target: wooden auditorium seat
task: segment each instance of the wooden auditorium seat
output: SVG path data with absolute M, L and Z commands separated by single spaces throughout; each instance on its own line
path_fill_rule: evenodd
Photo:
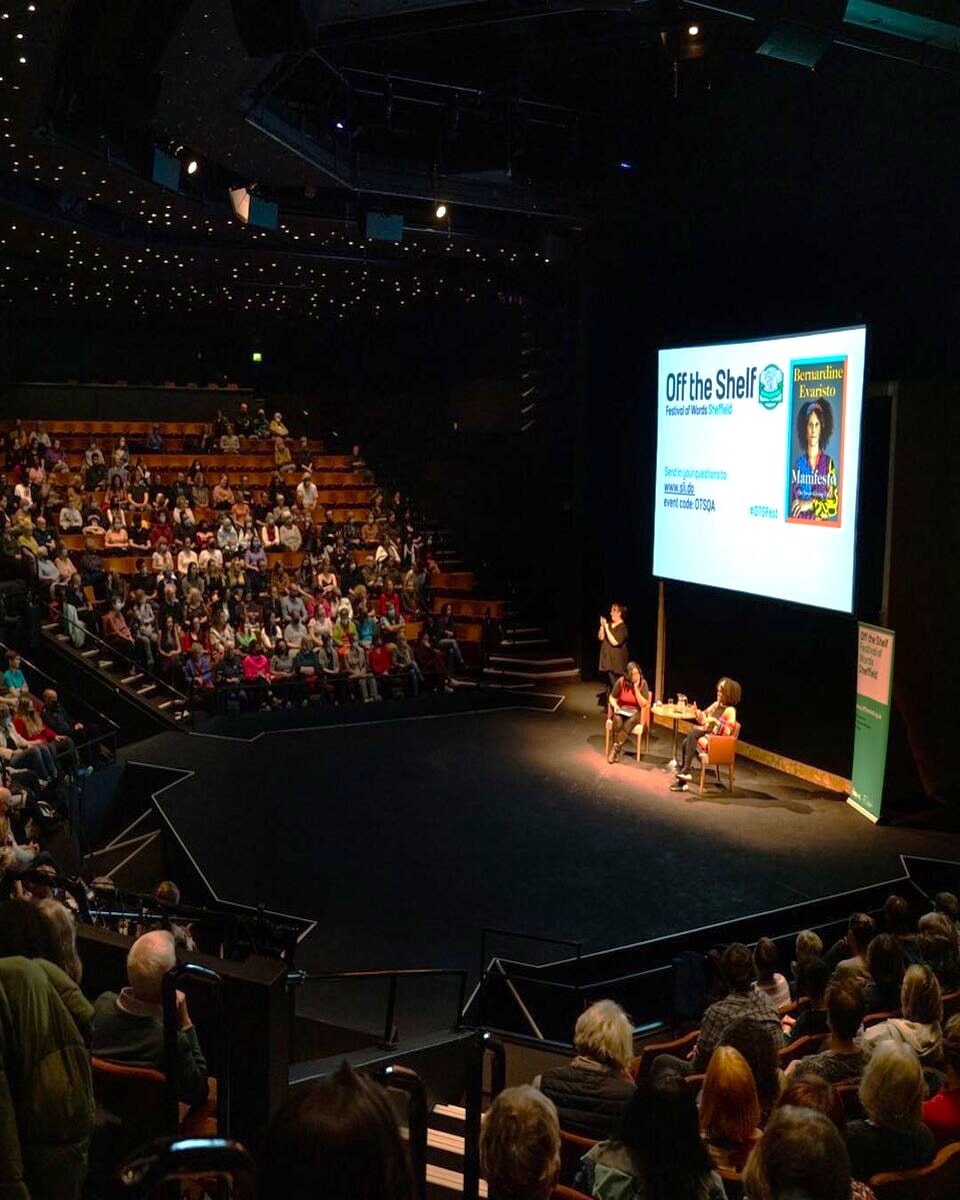
M 679 1058 L 685 1058 L 694 1047 L 700 1035 L 700 1029 L 695 1029 L 675 1039 L 662 1042 L 651 1042 L 641 1045 L 639 1054 L 631 1061 L 629 1068 L 630 1073 L 635 1080 L 639 1079 L 648 1074 L 655 1059 L 662 1054 L 669 1054 Z
M 960 1195 L 960 1142 L 943 1147 L 929 1165 L 909 1170 L 876 1174 L 867 1181 L 877 1200 L 956 1200 Z
M 569 1184 L 575 1176 L 579 1167 L 580 1161 L 584 1154 L 596 1145 L 595 1139 L 589 1138 L 560 1129 L 560 1168 L 559 1179 L 562 1184 Z

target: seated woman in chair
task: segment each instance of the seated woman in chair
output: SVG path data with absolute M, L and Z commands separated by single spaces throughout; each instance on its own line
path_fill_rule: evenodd
M 676 773 L 676 782 L 671 787 L 670 791 L 686 791 L 688 782 L 692 779 L 692 769 L 700 750 L 706 751 L 708 747 L 707 735 L 725 736 L 731 734 L 737 723 L 736 706 L 741 698 L 741 686 L 734 680 L 723 676 L 717 683 L 717 700 L 705 710 L 696 709 L 695 716 L 696 723 L 684 740 L 681 757 Z
M 644 709 L 650 706 L 650 690 L 639 665 L 634 662 L 628 662 L 625 674 L 617 680 L 610 692 L 607 708 L 608 725 L 614 733 L 608 753 L 608 762 L 612 764 L 619 760 L 625 743 L 637 724 L 642 721 Z

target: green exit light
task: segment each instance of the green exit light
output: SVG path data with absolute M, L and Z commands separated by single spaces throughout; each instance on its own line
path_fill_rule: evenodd
M 262 352 L 258 351 L 252 351 L 251 358 L 253 363 L 261 363 L 263 360 L 263 356 Z

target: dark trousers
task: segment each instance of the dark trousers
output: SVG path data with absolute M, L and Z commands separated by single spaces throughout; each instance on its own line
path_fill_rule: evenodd
M 639 710 L 631 716 L 626 718 L 615 712 L 612 718 L 614 731 L 617 744 L 622 746 L 626 742 L 636 726 L 641 722 L 642 716 L 642 710 Z
M 697 760 L 698 753 L 697 742 L 707 731 L 706 727 L 696 726 L 684 737 L 679 770 L 688 771 Z

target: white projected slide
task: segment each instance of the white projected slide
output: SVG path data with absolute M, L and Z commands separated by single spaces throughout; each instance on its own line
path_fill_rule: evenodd
M 807 334 L 659 351 L 657 463 L 653 570 L 655 575 L 848 612 L 853 610 L 855 540 L 866 329 L 858 327 Z

